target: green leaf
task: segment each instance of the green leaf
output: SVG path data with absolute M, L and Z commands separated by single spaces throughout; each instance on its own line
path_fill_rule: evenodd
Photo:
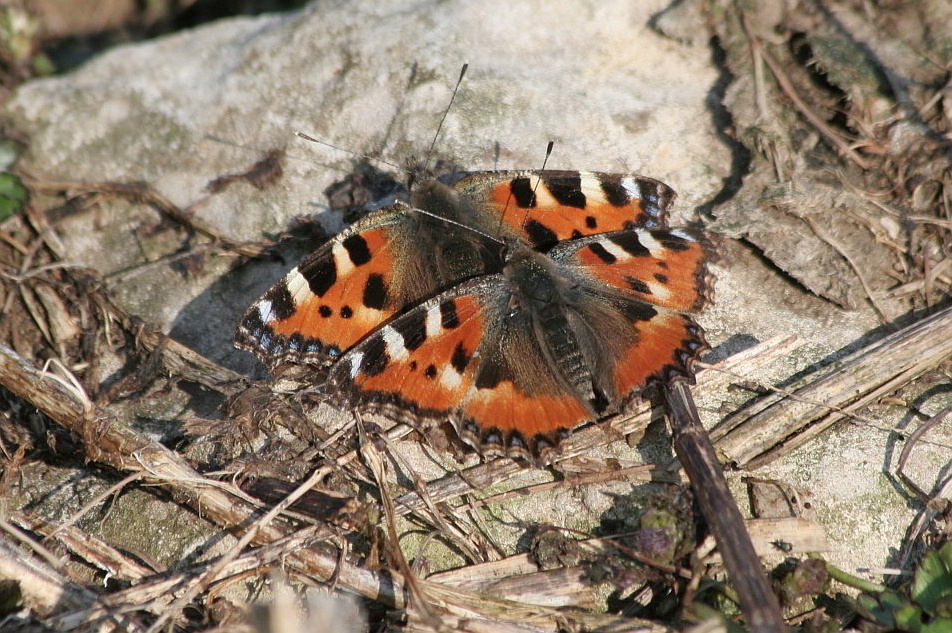
M 914 605 L 907 604 L 896 610 L 893 614 L 897 628 L 903 631 L 908 631 L 912 633 L 920 633 L 922 626 L 922 610 Z
M 916 571 L 911 593 L 911 599 L 931 615 L 936 615 L 938 605 L 945 604 L 952 594 L 952 540 L 943 546 L 939 551 L 931 551 L 926 554 Z
M 15 213 L 19 213 L 24 207 L 29 197 L 29 192 L 17 176 L 7 172 L 0 172 L 0 223 L 11 217 Z
M 921 626 L 919 633 L 947 633 L 952 630 L 952 618 L 939 618 Z

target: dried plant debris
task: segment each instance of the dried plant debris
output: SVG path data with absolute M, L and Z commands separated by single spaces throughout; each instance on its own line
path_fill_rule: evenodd
M 369 206 L 396 195 L 406 194 L 406 187 L 387 173 L 379 170 L 368 161 L 362 160 L 355 165 L 353 170 L 343 179 L 332 184 L 325 189 L 324 193 L 332 210 L 342 213 L 343 221 L 348 224 L 356 221 Z
M 947 27 L 952 16 L 948 3 L 863 3 L 806 1 L 786 3 L 719 3 L 711 15 L 727 68 L 736 77 L 724 101 L 733 119 L 735 137 L 755 156 L 741 190 L 731 202 L 716 209 L 718 230 L 744 240 L 806 289 L 847 309 L 869 303 L 886 322 L 912 309 L 933 304 L 952 289 L 952 207 L 952 147 L 950 143 L 952 94 L 949 73 L 952 43 Z
M 65 342 L 69 363 L 86 383 L 91 379 L 78 359 L 112 355 L 111 364 L 124 369 L 98 387 L 103 395 L 89 404 L 91 420 L 51 427 L 69 430 L 82 441 L 70 446 L 70 453 L 122 470 L 127 476 L 84 507 L 48 523 L 57 526 L 80 518 L 70 535 L 69 553 L 85 567 L 110 570 L 108 596 L 118 618 L 133 614 L 154 623 L 165 617 L 196 630 L 217 624 L 234 628 L 248 622 L 247 612 L 218 594 L 219 588 L 240 581 L 261 589 L 271 569 L 280 566 L 307 583 L 344 588 L 372 600 L 378 607 L 373 622 L 383 621 L 386 611 L 408 613 L 405 630 L 424 630 L 434 615 L 448 627 L 459 610 L 499 631 L 506 623 L 540 622 L 534 630 L 551 630 L 554 619 L 580 629 L 627 625 L 636 617 L 670 622 L 686 607 L 685 613 L 730 602 L 730 593 L 721 583 L 709 582 L 715 563 L 687 566 L 698 549 L 697 517 L 685 488 L 663 485 L 655 496 L 620 495 L 602 523 L 600 537 L 536 526 L 508 513 L 499 522 L 506 528 L 541 535 L 516 554 L 496 542 L 492 510 L 504 499 L 530 499 L 535 492 L 618 479 L 628 468 L 594 455 L 587 457 L 591 478 L 562 479 L 537 485 L 512 482 L 525 469 L 514 462 L 487 462 L 441 476 L 417 473 L 390 441 L 401 427 L 381 430 L 364 423 L 365 437 L 359 448 L 352 428 L 342 437 L 321 429 L 299 401 L 222 369 L 118 309 L 93 271 L 41 269 L 27 278 L 56 289 L 71 319 L 91 327 L 93 343 Z M 119 571 L 115 551 L 131 547 L 121 534 L 97 526 L 114 525 L 141 530 L 171 516 L 175 534 L 216 544 L 229 533 L 259 536 L 229 563 L 203 558 L 207 543 L 197 553 L 177 544 L 163 555 L 189 566 L 168 590 L 168 573 Z M 189 417 L 166 447 L 140 432 L 143 407 L 153 403 L 177 411 L 163 419 L 179 423 L 184 384 L 215 393 L 222 410 Z M 38 470 L 33 438 L 10 431 L 15 407 L 0 422 L 5 458 L 0 490 L 16 489 L 21 473 Z M 33 343 L 27 358 L 54 354 L 57 336 L 45 337 L 25 307 L 22 316 Z M 202 617 L 201 622 L 179 619 L 192 582 L 220 573 L 219 581 L 187 605 Z M 819 581 L 805 567 L 787 590 L 792 600 L 802 604 Z M 130 506 L 128 492 L 105 503 L 135 479 L 149 481 L 136 492 L 153 500 L 151 507 Z M 303 481 L 310 485 L 270 523 L 258 525 L 265 515 L 298 491 Z M 367 463 L 369 443 L 391 467 L 374 473 Z M 103 573 L 93 578 L 75 575 L 67 580 L 85 591 L 88 583 L 102 584 Z M 81 546 L 85 529 L 110 549 Z M 619 440 L 624 434 L 602 430 L 594 445 Z M 385 529 L 382 508 L 390 507 L 395 538 Z M 29 244 L 40 238 L 25 227 L 15 235 Z M 108 521 L 81 521 L 95 510 L 111 516 Z M 20 276 L 1 287 L 15 299 Z M 779 552 L 790 539 L 770 536 Z M 61 313 L 45 309 L 37 298 L 38 314 Z M 453 563 L 431 552 L 448 551 Z M 468 575 L 465 586 L 449 582 Z M 70 615 L 89 619 L 76 607 Z M 430 575 L 457 564 L 460 569 Z M 644 409 L 641 430 L 651 415 Z M 513 486 L 501 494 L 492 487 Z M 406 562 L 398 565 L 397 546 Z M 48 535 L 37 528 L 37 540 Z
M 234 182 L 246 182 L 258 189 L 265 189 L 276 183 L 283 174 L 283 164 L 285 156 L 284 148 L 268 151 L 265 156 L 245 171 L 238 173 L 220 176 L 209 182 L 206 186 L 206 190 L 210 193 L 219 193 L 223 191 Z

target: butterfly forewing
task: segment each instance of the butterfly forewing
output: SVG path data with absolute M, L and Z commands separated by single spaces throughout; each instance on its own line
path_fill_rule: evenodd
M 716 242 L 710 234 L 694 229 L 657 230 L 635 229 L 597 235 L 558 245 L 549 254 L 552 258 L 575 268 L 600 284 L 651 304 L 688 312 L 697 312 L 712 300 L 713 280 L 708 265 L 715 256 Z
M 485 217 L 484 223 L 498 225 L 501 217 L 506 235 L 521 239 L 538 250 L 546 250 L 558 242 L 594 234 L 636 227 L 663 228 L 667 226 L 667 210 L 676 195 L 672 189 L 660 181 L 636 175 L 570 171 L 510 171 L 506 172 L 478 172 L 454 177 L 453 188 L 458 192 L 461 205 L 473 205 L 472 215 Z
M 405 308 L 472 276 L 497 271 L 502 265 L 498 244 L 481 235 L 402 205 L 395 205 L 369 215 L 328 242 L 291 271 L 246 312 L 240 321 L 236 335 L 236 345 L 253 352 L 273 366 L 285 362 L 306 363 L 321 367 L 330 364 L 345 351 L 385 321 Z

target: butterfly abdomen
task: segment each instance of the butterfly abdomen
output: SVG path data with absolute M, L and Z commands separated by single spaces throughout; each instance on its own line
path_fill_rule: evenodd
M 509 319 L 530 319 L 529 330 L 533 332 L 549 363 L 557 368 L 559 376 L 571 387 L 581 402 L 593 402 L 595 398 L 592 361 L 594 354 L 582 346 L 589 343 L 587 337 L 580 337 L 571 314 L 582 297 L 574 280 L 553 265 L 547 257 L 532 250 L 521 248 L 512 253 L 504 273 L 512 289 L 512 294 Z M 520 350 L 509 350 L 517 355 Z

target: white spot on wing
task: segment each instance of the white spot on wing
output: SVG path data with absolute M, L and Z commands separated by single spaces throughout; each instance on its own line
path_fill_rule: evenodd
M 651 255 L 656 258 L 660 258 L 666 250 L 663 245 L 659 242 L 647 231 L 639 231 L 638 236 L 639 242 L 646 248 L 647 248 Z
M 627 191 L 631 199 L 640 199 L 642 195 L 637 181 L 634 177 L 629 176 L 622 178 L 621 183 L 622 187 Z
M 442 330 L 442 316 L 439 305 L 434 305 L 427 310 L 425 320 L 425 333 L 428 339 L 429 338 L 437 336 Z
M 305 278 L 300 273 L 296 266 L 285 276 L 287 289 L 295 304 L 301 302 L 310 292 L 309 286 Z
M 385 342 L 387 354 L 392 361 L 403 361 L 408 357 L 409 353 L 405 346 L 405 342 L 403 336 L 389 325 L 381 329 L 380 334 Z
M 690 242 L 695 242 L 697 241 L 694 237 L 687 233 L 679 229 L 675 229 L 670 231 L 671 234 Z
M 536 196 L 536 207 L 557 205 L 557 203 L 544 184 L 540 184 L 541 177 L 537 176 L 531 176 L 529 179 L 529 189 L 534 192 Z
M 652 296 L 663 302 L 668 301 L 672 294 L 668 288 L 662 284 L 650 282 L 647 284 Z
M 355 380 L 358 373 L 359 373 L 364 356 L 364 352 L 354 352 L 350 360 L 350 368 L 349 375 L 351 380 Z
M 275 319 L 271 318 L 272 307 L 272 303 L 266 300 L 262 300 L 257 304 L 257 308 L 259 315 L 260 320 L 264 323 L 268 323 Z
M 623 261 L 631 258 L 630 254 L 618 245 L 608 239 L 605 239 L 598 242 L 604 249 L 618 260 Z
M 595 174 L 591 172 L 579 172 L 580 180 L 580 190 L 588 201 L 593 200 L 604 201 L 605 197 L 600 178 Z
M 332 253 L 334 260 L 338 277 L 344 276 L 350 273 L 354 266 L 346 249 L 343 245 L 341 241 L 334 241 L 332 248 Z
M 440 376 L 440 384 L 449 390 L 454 390 L 458 389 L 462 382 L 462 375 L 451 365 L 446 365 L 443 370 Z

